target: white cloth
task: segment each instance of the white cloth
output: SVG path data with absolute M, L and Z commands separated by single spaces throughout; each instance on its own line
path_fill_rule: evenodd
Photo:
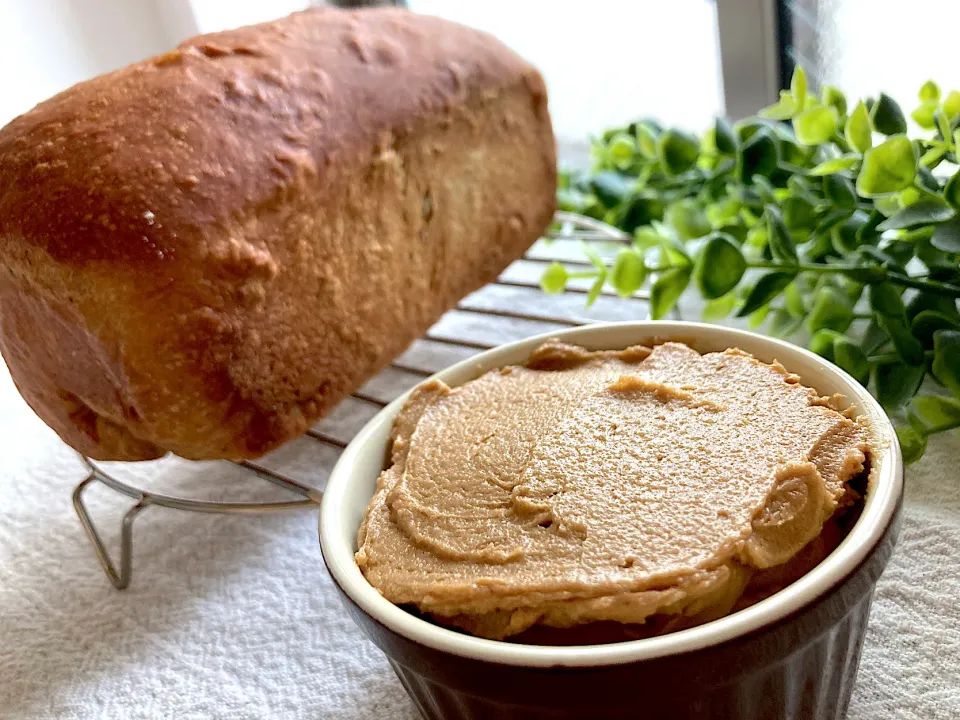
M 263 516 L 209 516 L 151 508 L 136 522 L 133 584 L 124 592 L 115 591 L 102 573 L 71 506 L 70 492 L 85 473 L 76 458 L 24 405 L 5 372 L 0 372 L 0 718 L 305 718 L 411 720 L 417 715 L 382 655 L 354 626 L 337 598 L 319 555 L 316 511 Z M 850 719 L 859 720 L 956 720 L 960 711 L 960 434 L 937 439 L 922 462 L 909 470 L 904 533 L 893 561 L 879 584 Z M 250 499 L 278 493 L 255 482 L 224 483 L 222 478 L 197 475 L 164 485 L 167 490 Z M 109 541 L 115 541 L 120 515 L 130 504 L 100 487 L 90 493 L 92 509 Z

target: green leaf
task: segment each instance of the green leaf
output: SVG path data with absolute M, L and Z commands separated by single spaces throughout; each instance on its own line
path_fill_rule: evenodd
M 813 181 L 799 175 L 791 175 L 787 181 L 787 187 L 793 195 L 806 201 L 814 205 L 820 200 L 813 189 Z
M 761 127 L 742 145 L 738 154 L 737 171 L 737 176 L 740 182 L 749 182 L 756 175 L 768 176 L 777 170 L 779 161 L 777 143 L 770 131 L 766 127 Z
M 805 71 L 798 63 L 794 69 L 791 80 L 791 95 L 797 104 L 799 108 L 803 108 L 806 101 L 808 85 Z
M 857 283 L 869 284 L 881 281 L 886 277 L 886 273 L 883 268 L 874 266 L 863 265 L 859 267 L 845 268 L 840 271 L 843 276 Z M 861 252 L 871 246 L 864 248 L 860 248 Z
M 662 319 L 673 308 L 687 286 L 691 277 L 691 271 L 689 267 L 679 267 L 671 269 L 659 274 L 651 289 L 651 317 L 655 320 Z
M 795 282 L 788 285 L 784 291 L 785 306 L 792 316 L 799 318 L 805 317 L 807 312 L 803 298 Z
M 871 124 L 874 130 L 888 136 L 905 133 L 907 129 L 906 119 L 899 105 L 890 97 L 882 92 L 871 109 L 870 116 Z
M 803 145 L 812 146 L 824 143 L 831 139 L 836 129 L 838 118 L 837 110 L 832 107 L 820 105 L 808 108 L 793 118 L 793 125 L 797 141 Z
M 814 304 L 807 319 L 808 327 L 813 334 L 821 329 L 830 329 L 842 333 L 849 327 L 853 319 L 853 312 L 849 301 L 845 294 L 833 286 L 824 286 L 816 297 Z
M 703 297 L 709 301 L 722 297 L 732 290 L 740 281 L 746 269 L 747 264 L 740 249 L 728 235 L 714 232 L 707 240 L 698 256 L 694 271 L 694 277 Z
M 944 198 L 949 205 L 956 209 L 960 209 L 960 171 L 958 171 L 949 179 L 944 188 Z
M 922 155 L 919 162 L 921 166 L 931 168 L 935 167 L 945 156 L 950 148 L 943 143 L 936 143 Z
M 823 104 L 834 107 L 840 116 L 845 116 L 847 109 L 847 103 L 846 98 L 842 92 L 834 86 L 828 85 L 822 85 L 820 99 Z
M 759 197 L 760 201 L 766 203 L 776 202 L 776 189 L 767 177 L 760 175 L 754 175 L 752 179 L 753 189 Z
M 686 198 L 668 206 L 664 214 L 664 222 L 673 227 L 681 241 L 702 237 L 710 232 L 711 226 L 701 204 L 693 198 Z
M 879 315 L 901 319 L 905 319 L 905 306 L 901 296 L 901 291 L 889 282 L 884 282 L 869 286 L 868 294 L 871 311 Z
M 715 121 L 714 132 L 716 149 L 720 154 L 729 155 L 735 155 L 737 150 L 737 139 L 729 123 L 725 118 L 717 117 Z
M 934 120 L 936 124 L 940 138 L 945 142 L 949 142 L 952 136 L 951 129 L 951 122 L 945 113 L 942 110 L 938 109 L 934 111 Z
M 696 163 L 700 153 L 700 141 L 695 135 L 676 129 L 668 129 L 661 134 L 657 141 L 657 156 L 665 172 L 671 175 L 678 175 L 693 167 Z
M 557 203 L 558 209 L 570 212 L 578 213 L 582 213 L 587 206 L 590 200 L 590 196 L 582 192 L 572 188 L 558 188 L 557 195 Z
M 852 306 L 856 305 L 867 286 L 863 283 L 852 279 L 846 276 L 841 276 L 841 287 Z
M 677 240 L 661 232 L 659 236 L 660 246 L 660 259 L 658 265 L 662 267 L 669 266 L 689 268 L 693 263 L 683 244 Z
M 898 355 L 907 365 L 920 366 L 924 365 L 925 359 L 923 346 L 918 339 L 914 337 L 904 319 L 891 316 L 878 315 L 875 319 L 879 325 L 890 338 Z
M 857 230 L 856 239 L 857 246 L 866 245 L 876 245 L 880 239 L 880 233 L 877 229 L 880 223 L 884 220 L 884 216 L 875 209 L 868 214 L 866 222 Z
M 919 190 L 915 187 L 911 186 L 904 189 L 896 194 L 896 198 L 900 209 L 904 208 L 919 201 L 921 196 Z
M 893 193 L 908 187 L 912 184 L 917 172 L 917 159 L 915 145 L 905 135 L 895 135 L 878 146 L 865 152 L 861 169 L 857 179 L 857 192 L 864 197 L 871 197 Z
M 872 133 L 867 108 L 861 100 L 847 119 L 844 130 L 844 134 L 848 143 L 853 149 L 862 154 L 872 147 Z
M 960 216 L 947 222 L 940 224 L 936 227 L 929 243 L 936 249 L 946 253 L 955 253 L 960 254 Z
M 849 209 L 841 209 L 832 211 L 822 218 L 814 230 L 814 235 L 819 235 L 827 233 L 835 226 L 852 216 L 853 212 Z
M 737 317 L 747 317 L 768 303 L 789 285 L 796 275 L 795 272 L 774 271 L 760 277 L 747 294 L 744 304 L 738 313 Z
M 603 270 L 597 277 L 592 285 L 587 295 L 586 303 L 586 307 L 589 308 L 596 302 L 600 295 L 607 279 L 607 271 Z
M 936 378 L 956 396 L 960 396 L 960 330 L 939 330 L 934 335 L 934 357 L 932 367 L 932 371 Z
M 650 160 L 656 159 L 657 155 L 657 134 L 656 130 L 646 123 L 641 122 L 637 124 L 636 133 L 638 148 L 641 154 L 646 158 Z
M 939 102 L 941 93 L 939 86 L 933 80 L 927 80 L 921 87 L 918 94 L 918 98 L 922 101 L 930 101 Z
M 787 120 L 791 118 L 800 111 L 800 107 L 792 96 L 785 91 L 781 91 L 780 98 L 778 102 L 759 111 L 757 116 L 772 120 Z
M 784 220 L 787 225 L 799 231 L 810 230 L 814 227 L 815 212 L 813 207 L 806 199 L 799 197 L 788 197 L 782 201 L 781 208 Z
M 768 305 L 763 305 L 748 316 L 748 329 L 755 330 L 761 326 L 771 311 L 771 307 Z
M 836 341 L 844 339 L 845 336 L 833 330 L 825 329 L 821 329 L 812 335 L 808 346 L 811 351 L 820 356 L 832 362 L 834 359 L 834 347 Z
M 639 227 L 650 225 L 653 221 L 658 220 L 662 217 L 664 209 L 662 200 L 658 193 L 651 191 L 645 191 L 635 194 L 622 204 L 616 212 L 615 225 L 626 232 L 632 233 Z
M 596 251 L 586 242 L 581 242 L 581 250 L 595 268 L 600 271 L 606 273 L 606 264 Z
M 608 156 L 616 166 L 622 169 L 628 169 L 634 161 L 638 151 L 637 143 L 634 137 L 625 133 L 619 133 L 610 140 L 607 146 Z
M 895 194 L 875 198 L 874 203 L 874 209 L 885 217 L 890 217 L 896 214 L 901 209 L 897 195 Z
M 633 246 L 642 250 L 652 247 L 660 246 L 661 239 L 660 234 L 653 228 L 649 226 L 642 226 L 635 229 L 633 233 Z
M 743 246 L 749 255 L 754 256 L 761 256 L 768 245 L 768 236 L 765 226 L 756 225 L 748 230 Z
M 861 231 L 869 223 L 869 216 L 863 211 L 857 210 L 842 222 L 834 226 L 830 231 L 832 244 L 839 254 L 857 251 L 861 237 Z
M 960 424 L 960 400 L 948 397 L 929 396 L 918 396 L 913 399 L 911 404 L 914 412 L 927 428 L 935 428 Z
M 908 465 L 912 464 L 919 460 L 926 451 L 927 443 L 927 438 L 919 433 L 912 427 L 908 425 L 900 425 L 895 428 L 904 463 Z
M 942 102 L 943 109 L 947 116 L 951 121 L 959 115 L 960 115 L 960 92 L 954 90 L 949 92 Z
M 591 189 L 599 201 L 607 208 L 613 208 L 621 204 L 630 195 L 632 182 L 625 176 L 617 172 L 606 170 L 594 174 L 590 180 Z
M 910 401 L 917 392 L 926 373 L 925 366 L 896 363 L 884 363 L 876 366 L 874 373 L 877 400 L 889 411 L 895 411 Z
M 845 154 L 845 155 L 822 162 L 809 171 L 810 175 L 817 176 L 830 175 L 853 168 L 860 160 L 859 156 L 854 154 Z
M 721 297 L 710 300 L 704 304 L 701 317 L 704 322 L 715 322 L 729 316 L 736 304 L 736 294 L 731 292 Z
M 792 316 L 788 311 L 782 308 L 777 308 L 772 314 L 767 332 L 774 337 L 784 338 L 790 335 L 799 328 L 801 324 L 801 320 Z
M 912 320 L 925 310 L 933 310 L 958 319 L 960 322 L 960 312 L 957 308 L 955 299 L 933 294 L 928 292 L 919 292 L 907 303 L 907 314 L 908 320 Z
M 618 252 L 609 276 L 609 282 L 621 297 L 630 297 L 641 288 L 645 280 L 647 272 L 643 257 L 638 251 L 631 248 L 624 248 Z
M 857 196 L 852 182 L 848 179 L 839 175 L 826 175 L 822 179 L 824 193 L 828 200 L 838 209 L 849 208 L 855 208 L 857 201 Z
M 552 294 L 562 293 L 565 288 L 568 278 L 568 273 L 565 267 L 558 262 L 553 262 L 547 267 L 542 276 L 540 282 L 542 289 L 546 292 Z
M 921 128 L 929 130 L 935 128 L 935 121 L 934 116 L 939 107 L 938 101 L 927 101 L 922 103 L 911 112 L 911 116 L 914 120 Z
M 889 338 L 876 322 L 875 319 L 871 319 L 862 337 L 861 342 L 864 351 L 868 353 L 872 353 L 876 351 L 887 342 Z
M 798 262 L 797 251 L 793 240 L 785 224 L 778 208 L 772 205 L 768 205 L 765 210 L 765 215 L 768 239 L 768 244 L 774 259 L 794 264 Z
M 842 335 L 834 341 L 834 362 L 841 368 L 862 384 L 866 384 L 870 374 L 870 366 L 866 355 L 857 343 Z
M 916 314 L 911 323 L 911 333 L 926 347 L 932 347 L 934 334 L 940 330 L 960 329 L 960 318 L 935 310 L 923 310 Z
M 877 229 L 881 231 L 906 229 L 922 225 L 941 223 L 951 219 L 956 216 L 956 212 L 949 206 L 941 202 L 930 200 L 921 200 L 906 207 L 896 214 L 880 223 Z

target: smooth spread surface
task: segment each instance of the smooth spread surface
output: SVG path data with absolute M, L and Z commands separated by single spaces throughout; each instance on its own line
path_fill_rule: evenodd
M 785 564 L 818 535 L 847 493 L 846 481 L 861 471 L 869 444 L 867 430 L 777 365 L 766 365 L 737 350 L 701 355 L 682 344 L 597 353 L 552 343 L 538 350 L 525 367 L 506 367 L 453 390 L 438 381 L 419 387 L 397 420 L 391 467 L 382 474 L 359 538 L 358 562 L 368 580 L 391 602 L 415 604 L 420 610 L 485 637 L 505 637 L 539 624 L 560 627 L 605 620 L 637 624 L 654 615 L 681 616 L 703 621 L 730 611 L 755 571 Z

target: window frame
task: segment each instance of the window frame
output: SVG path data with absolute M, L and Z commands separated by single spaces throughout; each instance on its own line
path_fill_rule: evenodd
M 725 112 L 730 120 L 738 120 L 754 114 L 760 109 L 775 102 L 780 89 L 784 87 L 781 65 L 786 66 L 781 38 L 781 15 L 779 4 L 774 0 L 715 0 L 716 7 Z

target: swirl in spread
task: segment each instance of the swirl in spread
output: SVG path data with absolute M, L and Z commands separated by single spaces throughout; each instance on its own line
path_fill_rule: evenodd
M 736 349 L 702 355 L 680 343 L 596 353 L 552 341 L 535 352 L 524 366 L 504 367 L 454 389 L 437 380 L 418 387 L 396 420 L 390 467 L 383 472 L 359 533 L 357 561 L 368 581 L 393 603 L 415 605 L 420 611 L 481 636 L 503 639 L 537 625 L 567 627 L 606 620 L 633 624 L 666 617 L 702 622 L 731 612 L 755 573 L 785 565 L 820 534 L 825 522 L 853 495 L 846 483 L 863 470 L 871 436 L 865 423 L 837 410 L 837 401 L 822 398 L 777 363 L 765 364 Z

